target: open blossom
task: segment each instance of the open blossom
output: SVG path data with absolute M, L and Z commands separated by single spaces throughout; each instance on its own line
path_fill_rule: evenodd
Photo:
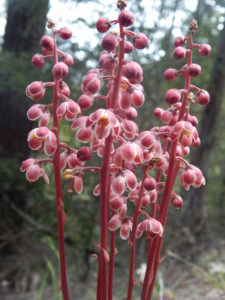
M 38 119 L 39 119 L 39 126 L 44 127 L 48 125 L 50 121 L 50 112 L 46 109 L 44 105 L 34 104 L 27 112 L 27 116 L 29 120 L 34 121 Z
M 53 155 L 55 152 L 57 148 L 57 142 L 55 134 L 50 130 L 46 127 L 40 127 L 34 129 L 29 132 L 27 140 L 28 142 L 29 147 L 33 150 L 45 149 L 44 150 L 44 152 L 48 155 Z
M 111 132 L 115 135 L 119 135 L 118 134 L 120 130 L 120 124 L 115 115 L 112 111 L 104 109 L 98 109 L 88 117 L 86 125 L 88 127 L 92 126 L 94 129 L 93 128 L 93 133 L 97 138 L 102 139 L 107 138 Z
M 77 118 L 73 123 L 71 127 L 73 130 L 77 130 L 76 137 L 76 139 L 80 142 L 87 143 L 91 141 L 92 137 L 92 129 L 90 127 L 86 127 L 86 124 L 88 117 L 84 116 Z
M 125 191 L 126 187 L 130 190 L 135 189 L 137 184 L 137 179 L 135 175 L 132 171 L 128 170 L 124 170 L 120 175 L 114 175 L 112 179 L 111 189 L 114 194 L 122 195 Z
M 115 163 L 118 167 L 121 166 L 122 163 L 124 159 L 124 161 L 132 163 L 137 164 L 141 163 L 143 160 L 143 151 L 139 144 L 135 142 L 125 142 L 120 146 L 116 152 L 114 159 Z
M 126 218 L 123 219 L 120 214 L 116 214 L 114 215 L 113 215 L 108 224 L 108 229 L 111 231 L 115 231 L 119 229 L 120 229 L 120 235 L 121 239 L 126 240 L 129 238 L 130 233 L 132 229 L 132 223 L 130 219 Z
M 192 165 L 191 164 L 191 168 L 189 168 L 183 172 L 182 173 L 180 178 L 181 180 L 182 185 L 184 186 L 185 190 L 189 190 L 191 185 L 197 188 L 201 186 L 201 185 L 205 185 L 205 179 L 200 169 Z
M 187 147 L 191 145 L 193 144 L 191 143 L 195 143 L 199 140 L 198 135 L 198 133 L 196 129 L 190 122 L 186 121 L 180 121 L 176 123 L 173 129 L 171 137 L 173 140 L 178 139 L 180 143 L 183 147 Z
M 72 169 L 76 167 L 77 166 L 82 166 L 82 165 L 81 161 L 77 158 L 77 154 L 73 152 L 69 151 L 66 150 L 60 154 L 60 167 L 61 169 L 68 168 Z
M 68 100 L 63 102 L 58 106 L 56 113 L 57 113 L 57 116 L 60 121 L 61 120 L 65 118 L 70 121 L 74 120 L 75 118 L 81 114 L 81 110 L 78 104 L 71 99 Z
M 78 166 L 76 166 L 72 169 L 66 169 L 64 172 L 64 178 L 67 179 L 72 179 L 70 187 L 68 191 L 68 192 L 72 192 L 73 190 L 73 189 L 79 194 L 81 194 L 83 190 L 83 177 L 82 179 L 83 174 L 80 167 Z
M 49 181 L 48 177 L 45 171 L 41 166 L 37 160 L 32 158 L 30 158 L 24 161 L 23 161 L 20 168 L 21 172 L 26 172 L 26 177 L 29 182 L 33 182 L 37 181 L 40 177 L 43 177 L 44 180 L 48 185 Z
M 146 231 L 146 233 L 153 237 L 157 235 L 159 235 L 161 238 L 164 230 L 162 225 L 160 222 L 153 218 L 149 218 L 149 219 L 143 221 L 139 224 L 137 228 L 136 237 L 139 238 L 141 237 L 144 231 Z

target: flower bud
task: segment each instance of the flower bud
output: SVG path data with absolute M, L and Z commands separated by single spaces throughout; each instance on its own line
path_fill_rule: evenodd
M 162 115 L 164 111 L 162 108 L 158 107 L 156 108 L 155 108 L 154 112 L 154 116 L 158 118 L 160 118 Z
M 41 43 L 42 47 L 48 50 L 52 50 L 52 49 L 54 45 L 54 41 L 52 37 L 47 35 L 44 35 L 41 40 Z
M 154 178 L 152 177 L 147 177 L 144 181 L 144 185 L 145 189 L 146 189 L 150 191 L 154 190 L 156 187 L 156 182 Z
M 68 86 L 65 82 L 61 81 L 60 80 L 59 86 L 59 90 L 60 94 L 65 95 L 63 96 L 69 97 L 70 95 L 70 90 Z
M 143 49 L 147 47 L 148 45 L 148 39 L 146 35 L 142 33 L 138 33 L 134 36 L 133 40 L 133 44 L 136 49 Z
M 140 83 L 143 79 L 143 71 L 141 67 L 138 63 L 131 61 L 126 63 L 123 68 L 123 75 L 128 78 L 128 80 L 132 83 L 137 84 L 135 83 Z
M 118 42 L 117 37 L 113 34 L 108 34 L 104 36 L 102 42 L 102 46 L 105 50 L 110 52 L 116 49 L 116 48 L 118 44 Z
M 138 89 L 134 89 L 132 93 L 132 98 L 131 96 L 132 102 L 132 104 L 137 108 L 139 108 L 143 106 L 145 99 L 144 95 L 142 91 Z
M 111 186 L 113 193 L 120 195 L 122 195 L 124 193 L 125 189 L 125 178 L 123 176 L 119 175 L 117 176 L 115 176 L 112 181 L 112 185 Z
M 96 73 L 88 73 L 84 78 L 82 84 L 82 91 L 85 93 L 92 95 L 96 94 L 99 90 L 101 86 L 101 81 L 98 77 Z
M 164 76 L 167 81 L 173 81 L 175 78 L 177 74 L 177 70 L 172 68 L 167 69 L 164 73 Z
M 77 155 L 78 160 L 83 161 L 81 162 L 86 161 L 87 161 L 91 159 L 92 157 L 92 149 L 91 151 L 90 147 L 82 147 L 78 150 Z
M 210 56 L 211 52 L 211 46 L 208 44 L 202 44 L 198 50 L 200 55 L 203 56 Z
M 93 104 L 93 99 L 87 95 L 85 94 L 84 94 L 80 96 L 78 100 L 78 103 L 81 109 L 86 110 L 84 109 L 89 109 Z
M 38 68 L 42 68 L 45 64 L 45 60 L 43 55 L 41 54 L 34 54 L 32 58 L 32 63 L 34 67 Z
M 120 25 L 126 27 L 131 26 L 134 22 L 134 16 L 132 12 L 126 10 L 122 10 L 119 15 L 118 20 Z
M 185 42 L 183 38 L 179 36 L 175 38 L 174 42 L 174 46 L 176 47 L 180 46 L 184 46 L 185 44 Z
M 60 32 L 60 37 L 65 40 L 70 39 L 72 36 L 72 32 L 68 27 L 65 27 L 61 28 L 59 32 Z
M 123 203 L 123 199 L 120 197 L 117 196 L 113 197 L 110 201 L 110 208 L 115 211 L 117 211 L 122 207 Z
M 63 64 L 64 63 L 69 67 L 73 65 L 74 64 L 74 60 L 72 56 L 73 55 L 71 55 L 67 53 L 68 54 L 63 55 L 62 60 Z
M 100 18 L 97 22 L 96 26 L 97 30 L 101 33 L 104 33 L 108 31 L 108 30 L 111 26 L 109 19 L 102 17 L 104 18 Z
M 27 86 L 26 91 L 26 95 L 33 100 L 39 100 L 43 98 L 45 94 L 45 87 L 43 83 L 44 82 L 39 81 L 35 81 L 33 82 Z
M 178 195 L 176 195 L 176 196 L 172 198 L 171 203 L 172 206 L 177 209 L 181 208 L 183 205 L 183 199 Z
M 115 231 L 119 228 L 121 227 L 122 223 L 121 217 L 117 214 L 113 216 L 110 220 L 108 224 L 108 229 L 111 231 Z
M 127 53 L 131 53 L 133 50 L 133 46 L 129 41 L 125 41 L 124 46 L 124 52 Z
M 201 71 L 201 66 L 197 64 L 193 64 L 195 63 L 191 64 L 190 64 L 187 69 L 189 74 L 194 77 L 198 77 L 196 76 L 200 75 Z
M 166 94 L 165 97 L 166 102 L 171 105 L 172 104 L 174 104 L 180 101 L 181 95 L 179 90 L 175 89 L 169 89 Z
M 112 54 L 109 54 L 104 52 L 100 55 L 99 64 L 101 67 L 102 68 L 107 70 L 111 70 L 115 68 L 117 64 L 117 60 L 114 58 Z
M 130 107 L 130 108 L 126 110 L 126 118 L 129 120 L 133 120 L 137 117 L 137 113 L 138 114 L 136 109 L 134 107 Z
M 180 47 L 176 47 L 173 52 L 173 54 L 174 58 L 180 60 L 180 59 L 184 59 L 186 55 L 186 49 L 182 47 L 178 46 Z
M 196 100 L 198 104 L 202 105 L 206 105 L 208 104 L 210 100 L 210 96 L 208 92 L 204 90 L 200 90 L 197 94 L 197 96 Z
M 69 72 L 68 66 L 64 63 L 63 62 L 60 62 L 56 63 L 53 67 L 52 72 L 55 79 L 60 79 L 67 75 Z
M 128 223 L 127 222 L 123 224 L 122 224 L 120 228 L 120 235 L 121 239 L 126 240 L 129 238 L 130 233 L 131 229 Z

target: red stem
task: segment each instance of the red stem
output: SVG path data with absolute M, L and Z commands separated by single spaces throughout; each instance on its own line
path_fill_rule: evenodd
M 142 289 L 142 293 L 141 300 L 145 300 L 145 298 L 149 285 L 152 273 L 151 275 L 151 267 L 150 269 L 151 263 L 151 259 L 155 257 L 152 254 L 152 249 L 153 239 L 149 239 L 148 244 L 148 249 L 147 262 L 147 266 L 145 275 Z M 154 218 L 156 217 L 156 211 L 157 203 L 153 203 L 152 206 L 151 213 L 151 217 Z M 161 178 L 162 171 L 160 168 L 157 172 L 156 179 L 156 183 L 160 182 Z M 167 150 L 168 144 L 168 140 L 166 139 L 164 143 L 163 149 L 163 153 L 165 154 Z
M 66 273 L 65 247 L 64 246 L 64 208 L 62 192 L 62 188 L 60 168 L 60 148 L 59 131 L 59 127 L 58 120 L 56 112 L 59 102 L 58 94 L 59 88 L 59 81 L 55 79 L 54 91 L 53 96 L 53 122 L 54 132 L 56 136 L 57 142 L 57 148 L 54 157 L 53 165 L 54 165 L 55 188 L 56 194 L 57 214 L 58 234 L 58 243 L 59 247 L 60 265 L 61 287 L 64 300 L 69 300 L 69 296 L 67 284 Z M 58 58 L 56 40 L 56 34 L 54 31 L 53 35 L 54 41 L 54 64 L 58 63 Z
M 109 199 L 108 194 L 109 180 L 110 168 L 111 148 L 113 140 L 112 134 L 111 133 L 107 139 L 106 138 L 102 167 L 101 166 L 100 185 L 100 195 L 101 217 L 101 240 L 100 263 L 100 272 L 98 276 L 98 280 L 100 288 L 100 292 L 99 292 L 97 300 L 107 300 L 107 261 L 104 252 L 107 251 L 108 233 L 108 203 Z M 120 26 L 120 36 L 121 38 L 120 45 L 119 62 L 116 76 L 113 87 L 112 99 L 109 107 L 114 108 L 116 101 L 118 98 L 120 83 L 122 74 L 122 70 L 124 55 L 124 31 L 122 26 Z
M 176 164 L 176 152 L 178 141 L 173 141 L 171 144 L 168 172 L 162 199 L 159 212 L 158 219 L 162 224 L 165 230 L 165 226 L 168 212 L 169 204 L 170 197 L 175 183 L 178 171 L 176 167 L 180 164 Z M 157 272 L 159 263 L 159 259 L 162 245 L 163 238 L 158 237 L 153 240 L 150 260 L 148 263 L 147 268 L 150 274 L 152 273 L 152 278 L 149 287 L 147 291 L 147 285 L 144 285 L 143 287 L 141 300 L 150 300 L 152 295 L 154 285 L 154 281 L 156 277 Z M 191 77 L 187 72 L 185 79 L 185 88 L 186 92 L 184 94 L 178 120 L 179 121 L 183 119 L 188 99 L 188 95 L 190 88 Z M 188 63 L 189 66 L 192 62 L 192 50 L 193 46 L 192 41 L 192 37 L 191 35 L 189 40 Z
M 114 258 L 116 249 L 115 248 L 115 238 L 116 240 L 115 232 L 111 232 L 110 243 L 110 252 L 109 269 L 109 275 L 108 292 L 108 300 L 112 300 L 113 298 L 113 283 L 114 265 Z
M 149 165 L 145 166 L 141 185 L 139 192 L 139 197 L 136 203 L 136 204 L 133 221 L 132 232 L 130 242 L 130 257 L 129 270 L 129 274 L 128 289 L 127 300 L 131 300 L 132 299 L 132 295 L 134 283 L 134 276 L 135 256 L 135 241 L 137 226 L 138 225 L 139 213 L 141 205 L 141 201 L 143 193 L 144 187 L 144 181 L 147 175 L 148 166 Z

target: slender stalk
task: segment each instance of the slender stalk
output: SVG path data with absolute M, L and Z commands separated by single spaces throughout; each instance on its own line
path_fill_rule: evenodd
M 107 300 L 107 284 L 108 286 L 107 277 L 107 260 L 105 254 L 107 252 L 108 236 L 108 189 L 109 183 L 111 148 L 113 140 L 112 134 L 111 133 L 107 139 L 106 138 L 102 165 L 101 169 L 100 182 L 100 190 L 101 222 L 101 240 L 100 263 L 100 272 L 98 278 L 100 289 L 99 297 L 97 300 Z M 113 87 L 113 91 L 110 106 L 113 109 L 118 98 L 120 83 L 122 74 L 122 70 L 124 55 L 124 31 L 122 26 L 120 26 L 120 47 L 119 60 L 117 72 Z
M 158 243 L 156 251 L 157 255 L 155 258 L 154 266 L 153 271 L 152 279 L 148 289 L 147 298 L 145 299 L 151 299 L 152 294 L 156 277 L 159 265 L 160 259 L 161 250 L 162 246 L 163 236 L 161 239 L 160 237 L 159 243 Z M 174 173 L 173 179 L 171 181 L 173 182 L 172 186 L 174 186 L 176 180 L 180 165 L 181 164 L 177 163 Z M 166 214 L 163 221 L 162 220 L 162 225 L 165 226 L 167 217 L 167 214 Z
M 155 257 L 152 255 L 152 251 L 153 239 L 149 239 L 148 244 L 147 264 L 147 266 L 144 279 L 142 290 L 141 300 L 145 300 L 145 298 L 151 279 L 151 274 L 152 276 L 150 265 L 151 267 L 151 259 Z M 156 203 L 153 203 L 152 206 L 151 213 L 151 217 L 154 218 L 156 217 Z M 160 168 L 157 172 L 156 179 L 156 183 L 160 182 L 161 178 L 162 171 Z M 163 147 L 163 153 L 166 153 L 168 145 L 168 140 L 166 140 Z
M 159 212 L 158 219 L 162 224 L 165 229 L 165 227 L 168 211 L 170 198 L 177 175 L 176 172 L 176 152 L 178 141 L 173 141 L 171 144 L 168 172 L 162 199 Z M 142 295 L 141 300 L 151 300 L 154 284 L 151 284 L 155 278 L 158 269 L 159 261 L 163 238 L 158 237 L 153 240 L 152 246 L 152 251 L 151 255 L 150 260 L 147 267 L 149 271 L 152 275 L 151 279 L 149 283 L 150 285 L 148 290 L 147 284 L 143 286 Z M 182 120 L 184 115 L 188 99 L 188 95 L 190 88 L 191 77 L 187 72 L 185 79 L 185 88 L 186 92 L 185 92 L 182 100 L 182 104 L 178 120 Z M 192 50 L 193 46 L 192 41 L 192 36 L 190 36 L 189 42 L 188 61 L 189 66 L 192 62 Z M 157 261 L 155 260 L 157 257 Z
M 55 79 L 54 91 L 53 96 L 53 122 L 54 132 L 56 136 L 57 142 L 57 148 L 55 153 L 53 162 L 54 168 L 55 187 L 56 195 L 57 213 L 58 235 L 59 254 L 60 258 L 60 265 L 61 287 L 64 300 L 69 300 L 69 296 L 67 284 L 66 273 L 65 247 L 64 244 L 64 207 L 62 193 L 62 188 L 60 168 L 60 150 L 59 131 L 59 127 L 58 120 L 56 112 L 59 102 L 58 92 L 59 90 L 59 81 Z M 54 31 L 53 35 L 54 41 L 54 64 L 58 62 L 58 58 L 56 40 L 56 34 Z
M 139 193 L 139 195 L 138 199 L 136 203 L 133 221 L 132 232 L 130 242 L 130 255 L 129 272 L 128 291 L 127 296 L 127 300 L 131 300 L 132 299 L 132 295 L 134 283 L 134 276 L 135 256 L 135 241 L 136 233 L 139 217 L 139 213 L 141 205 L 141 201 L 144 189 L 144 181 L 147 175 L 148 166 L 149 165 L 145 166 Z
M 108 292 L 108 300 L 112 300 L 113 298 L 113 280 L 114 268 L 114 264 L 115 248 L 115 243 L 116 237 L 115 232 L 111 232 L 110 243 L 110 251 L 109 268 L 109 275 Z

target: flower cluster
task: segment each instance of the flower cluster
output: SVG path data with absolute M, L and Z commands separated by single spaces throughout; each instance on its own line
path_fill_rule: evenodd
M 96 26 L 99 33 L 104 33 L 98 67 L 90 69 L 83 78 L 81 86 L 82 93 L 76 102 L 70 98 L 70 90 L 67 84 L 63 81 L 74 61 L 71 55 L 58 50 L 56 44 L 56 34 L 63 39 L 69 39 L 73 33 L 66 27 L 56 30 L 51 21 L 49 27 L 53 29 L 53 37 L 46 35 L 41 40 L 42 54 L 35 54 L 32 59 L 32 64 L 37 68 L 43 68 L 47 59 L 54 59 L 52 71 L 54 82 L 33 81 L 26 89 L 26 95 L 33 100 L 38 101 L 44 97 L 46 88 L 54 88 L 53 102 L 48 104 L 35 104 L 28 111 L 27 115 L 30 120 L 39 120 L 39 127 L 32 130 L 28 135 L 28 145 L 33 150 L 43 151 L 54 159 L 38 159 L 30 158 L 22 163 L 21 170 L 32 183 L 42 176 L 48 184 L 48 178 L 43 168 L 43 162 L 53 162 L 56 184 L 57 206 L 58 204 L 59 243 L 63 243 L 63 231 L 64 215 L 60 214 L 63 208 L 60 171 L 64 169 L 64 178 L 71 180 L 69 192 L 76 191 L 79 195 L 83 189 L 83 178 L 86 172 L 100 173 L 99 183 L 93 189 L 93 194 L 100 197 L 101 233 L 101 242 L 97 247 L 99 257 L 98 299 L 107 299 L 107 284 L 108 260 L 113 261 L 115 250 L 115 233 L 118 229 L 120 238 L 129 242 L 130 248 L 130 270 L 127 299 L 131 300 L 132 296 L 135 253 L 135 241 L 144 234 L 149 243 L 149 251 L 146 273 L 142 290 L 143 300 L 151 293 L 150 277 L 155 278 L 158 266 L 161 246 L 169 204 L 176 208 L 182 208 L 183 199 L 172 190 L 180 172 L 181 183 L 187 191 L 191 186 L 198 187 L 206 183 L 201 171 L 186 160 L 191 148 L 200 146 L 200 139 L 196 128 L 198 121 L 196 117 L 190 114 L 191 107 L 196 102 L 201 105 L 207 104 L 210 99 L 208 92 L 192 84 L 191 79 L 201 74 L 201 66 L 192 62 L 192 52 L 195 47 L 201 56 L 210 56 L 210 45 L 193 43 L 193 36 L 197 28 L 195 19 L 190 26 L 190 34 L 185 37 L 177 37 L 174 42 L 173 57 L 181 61 L 187 57 L 187 61 L 179 71 L 173 68 L 167 69 L 164 74 L 166 80 L 171 82 L 181 75 L 185 80 L 185 87 L 181 89 L 171 88 L 165 93 L 165 101 L 168 105 L 168 109 L 156 108 L 153 114 L 162 121 L 162 126 L 154 127 L 149 130 L 140 131 L 135 119 L 145 100 L 142 68 L 137 62 L 131 61 L 127 55 L 136 49 L 138 51 L 148 47 L 148 37 L 143 33 L 136 33 L 126 28 L 134 24 L 134 15 L 126 8 L 126 0 L 119 0 L 117 5 L 120 10 L 117 19 L 111 20 L 103 17 L 98 20 Z M 71 122 L 71 127 L 75 132 L 76 140 L 82 144 L 79 148 L 75 149 L 59 140 L 59 121 L 64 119 Z M 69 299 L 66 284 L 64 251 L 60 247 L 60 259 L 63 259 L 61 276 L 64 299 Z M 95 166 L 91 165 L 93 155 L 100 157 L 102 164 Z M 108 252 L 108 229 L 111 235 L 110 256 Z M 53 110 L 53 128 L 48 128 L 51 116 L 50 110 Z M 94 110 L 95 103 L 102 101 L 102 107 Z M 113 274 L 113 264 L 109 265 L 109 273 Z M 118 24 L 119 34 L 113 28 Z M 92 113 L 87 111 L 92 107 Z

